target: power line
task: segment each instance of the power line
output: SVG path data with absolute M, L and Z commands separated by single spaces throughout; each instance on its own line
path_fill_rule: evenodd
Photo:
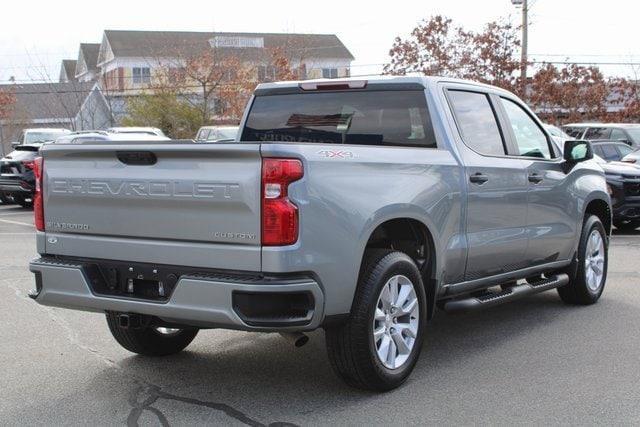
M 627 53 L 623 54 L 554 54 L 536 53 L 532 53 L 531 56 L 561 57 L 567 58 L 574 57 L 633 57 L 640 56 L 640 54 L 631 54 Z
M 640 66 L 640 62 L 610 62 L 588 61 L 584 62 L 578 61 L 529 61 L 530 63 L 535 64 L 543 64 L 566 65 L 586 65 L 609 66 Z
M 143 88 L 124 88 L 116 90 L 97 88 L 107 96 L 111 96 L 119 94 L 123 92 L 139 92 L 138 95 L 159 95 L 155 93 L 144 92 L 146 91 L 151 91 L 168 90 L 179 91 L 189 89 L 201 89 L 201 85 L 179 85 L 175 86 L 151 86 Z M 26 91 L 16 91 L 12 93 L 15 95 L 25 95 L 48 94 L 64 95 L 65 94 L 89 94 L 94 88 L 93 86 L 92 88 L 83 90 L 81 89 L 59 90 Z M 215 88 L 222 88 L 240 86 L 235 84 L 220 84 Z M 0 89 L 7 89 L 11 90 L 12 85 L 0 85 Z M 43 85 L 47 84 L 54 85 L 59 83 L 38 83 Z M 190 93 L 182 93 L 182 95 L 187 95 Z

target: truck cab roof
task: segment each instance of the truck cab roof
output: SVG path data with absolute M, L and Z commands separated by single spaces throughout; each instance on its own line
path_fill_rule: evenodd
M 281 89 L 308 88 L 325 86 L 338 87 L 341 85 L 345 85 L 344 89 L 363 89 L 367 86 L 372 85 L 419 85 L 425 88 L 432 84 L 441 83 L 452 83 L 482 87 L 496 92 L 511 93 L 498 87 L 463 79 L 437 76 L 420 76 L 416 75 L 408 76 L 385 76 L 373 75 L 371 76 L 365 76 L 330 79 L 320 79 L 289 81 L 262 83 L 257 86 L 256 90 L 256 94 L 264 94 Z

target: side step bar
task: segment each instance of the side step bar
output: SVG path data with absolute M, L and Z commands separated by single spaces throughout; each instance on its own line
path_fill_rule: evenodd
M 444 310 L 448 313 L 462 313 L 494 306 L 535 294 L 563 286 L 569 283 L 569 278 L 567 274 L 560 274 L 532 283 L 526 283 L 514 286 L 497 293 L 487 291 L 482 295 L 460 299 L 454 299 L 449 301 L 444 304 Z

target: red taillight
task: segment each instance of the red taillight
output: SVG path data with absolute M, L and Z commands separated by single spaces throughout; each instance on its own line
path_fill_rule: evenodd
M 264 158 L 262 164 L 262 246 L 283 246 L 295 243 L 298 238 L 298 209 L 288 198 L 288 188 L 289 184 L 301 178 L 304 173 L 301 161 L 296 159 Z
M 44 162 L 42 157 L 38 157 L 33 162 L 33 167 L 35 178 L 35 193 L 33 201 L 34 209 L 34 216 L 36 229 L 39 231 L 44 231 L 45 229 L 43 194 L 43 184 Z

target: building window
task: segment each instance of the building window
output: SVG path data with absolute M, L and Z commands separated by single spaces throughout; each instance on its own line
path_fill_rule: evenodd
M 151 82 L 150 67 L 134 67 L 132 75 L 133 75 L 133 84 L 148 84 Z
M 322 71 L 323 78 L 337 78 L 338 76 L 338 69 L 336 68 L 323 68 Z

